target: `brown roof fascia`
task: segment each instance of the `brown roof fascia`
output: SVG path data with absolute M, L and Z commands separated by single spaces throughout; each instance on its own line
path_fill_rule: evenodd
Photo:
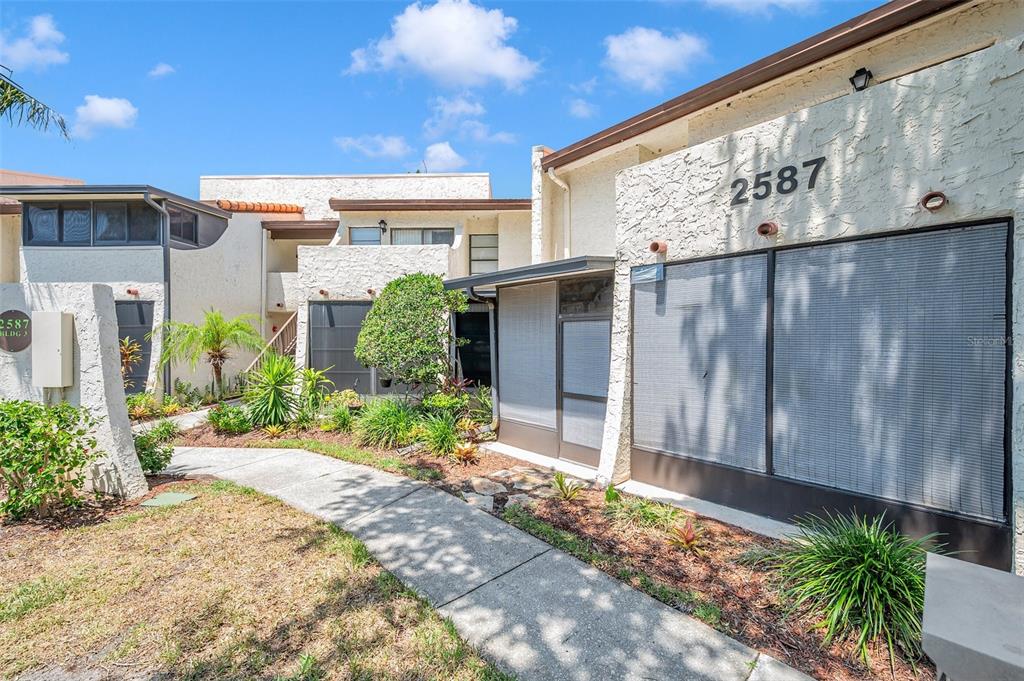
M 308 220 L 283 220 L 279 221 L 261 221 L 262 229 L 269 231 L 272 239 L 330 239 L 336 232 L 341 221 L 333 220 L 320 220 L 316 221 Z
M 531 210 L 533 202 L 529 199 L 406 199 L 384 200 L 348 200 L 331 198 L 329 204 L 332 210 L 347 212 L 388 212 L 411 211 L 501 211 Z
M 0 215 L 20 215 L 22 212 L 22 206 L 20 202 L 14 201 L 0 201 Z
M 542 157 L 543 170 L 560 167 L 670 122 L 865 43 L 968 1 L 964 0 L 894 0 L 879 7 L 800 42 L 588 137 Z

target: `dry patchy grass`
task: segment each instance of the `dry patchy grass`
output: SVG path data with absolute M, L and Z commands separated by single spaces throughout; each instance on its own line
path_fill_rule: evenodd
M 455 629 L 375 562 L 362 544 L 350 536 L 270 498 L 224 481 L 177 485 L 175 490 L 199 493 L 198 499 L 172 508 L 135 510 L 100 524 L 61 531 L 28 533 L 0 539 L 0 676 L 7 678 L 28 670 L 50 667 L 118 678 L 138 678 L 156 673 L 163 678 L 304 679 L 504 679 L 456 636 Z

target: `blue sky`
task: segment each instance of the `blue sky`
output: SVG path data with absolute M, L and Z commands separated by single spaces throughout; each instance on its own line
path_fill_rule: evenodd
M 808 0 L 684 0 L 652 2 L 484 2 L 442 0 L 438 3 L 162 2 L 158 3 L 6 2 L 0 4 L 0 62 L 14 70 L 14 79 L 35 96 L 66 115 L 75 132 L 73 142 L 28 128 L 0 127 L 0 167 L 81 178 L 91 183 L 146 183 L 195 197 L 201 174 L 310 174 L 405 172 L 417 169 L 491 172 L 495 197 L 529 196 L 529 150 L 534 143 L 559 148 L 876 6 L 880 2 Z

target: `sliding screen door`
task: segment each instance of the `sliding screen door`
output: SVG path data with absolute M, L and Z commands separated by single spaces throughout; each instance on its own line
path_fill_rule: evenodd
M 776 258 L 774 333 L 774 467 L 777 475 L 854 492 L 989 519 L 1003 519 L 1004 405 L 1006 362 L 1006 225 L 964 228 L 781 251 Z

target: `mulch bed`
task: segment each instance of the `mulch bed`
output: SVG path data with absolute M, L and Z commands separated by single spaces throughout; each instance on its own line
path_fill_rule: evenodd
M 925 658 L 916 667 L 897 658 L 894 672 L 890 671 L 887 651 L 882 645 L 872 651 L 870 668 L 861 664 L 851 643 L 838 643 L 822 648 L 822 636 L 811 617 L 787 616 L 767 569 L 743 559 L 750 554 L 777 545 L 777 541 L 710 518 L 682 511 L 679 523 L 690 517 L 703 531 L 702 553 L 698 556 L 671 546 L 662 531 L 629 528 L 612 522 L 604 513 L 604 491 L 585 489 L 572 502 L 556 498 L 536 499 L 529 510 L 535 517 L 590 541 L 598 551 L 616 557 L 621 563 L 608 571 L 626 567 L 644 574 L 662 584 L 695 593 L 718 606 L 723 614 L 718 628 L 742 642 L 819 679 L 842 681 L 873 679 L 912 681 L 934 678 L 934 669 Z M 402 459 L 412 465 L 437 471 L 441 477 L 432 484 L 456 495 L 473 491 L 469 481 L 474 477 L 489 477 L 495 472 L 524 466 L 525 462 L 481 448 L 479 461 L 467 466 L 423 452 L 410 453 Z M 182 434 L 175 442 L 178 446 L 241 447 L 249 446 L 273 446 L 275 439 L 259 431 L 237 436 L 219 435 L 207 423 Z M 286 435 L 279 439 L 304 439 L 346 445 L 354 445 L 349 434 L 313 429 Z M 495 494 L 493 514 L 500 516 L 508 494 Z M 382 456 L 397 457 L 393 450 L 375 450 Z

